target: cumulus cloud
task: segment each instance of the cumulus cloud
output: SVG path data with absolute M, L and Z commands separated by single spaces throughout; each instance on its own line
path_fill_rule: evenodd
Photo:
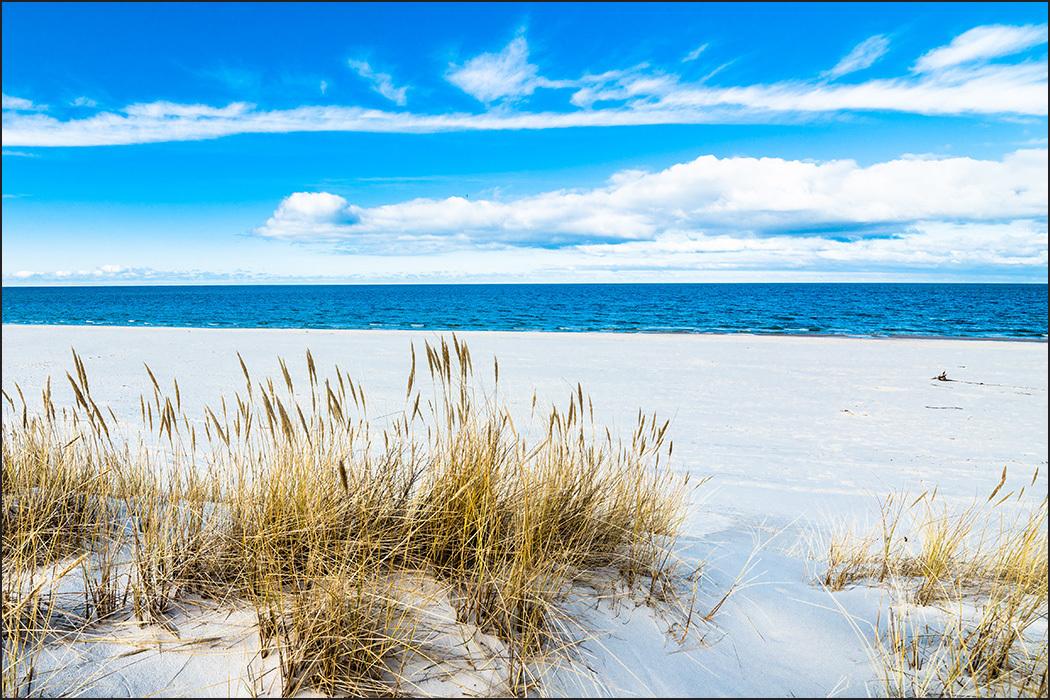
M 70 102 L 70 106 L 79 107 L 92 108 L 97 106 L 97 102 L 89 97 L 83 96 L 79 96 Z
M 399 106 L 404 106 L 407 102 L 407 94 L 408 88 L 404 86 L 400 87 L 395 86 L 392 76 L 386 73 L 375 71 L 368 62 L 360 60 L 349 60 L 347 65 L 361 77 L 370 83 L 373 90 Z M 324 86 L 322 94 L 327 87 L 327 83 L 322 82 Z
M 308 237 L 316 239 L 337 238 L 340 232 L 357 223 L 357 218 L 349 204 L 343 197 L 325 192 L 296 192 L 284 199 L 260 231 L 282 232 L 277 237 Z
M 360 207 L 333 193 L 295 193 L 284 200 L 257 235 L 285 240 L 338 242 L 344 249 L 377 253 L 399 252 L 410 246 L 426 251 L 493 246 L 543 247 L 613 245 L 639 240 L 644 245 L 681 239 L 710 241 L 712 235 L 755 240 L 771 237 L 804 238 L 808 232 L 820 231 L 819 240 L 870 238 L 871 232 L 897 234 L 919 221 L 989 222 L 1010 219 L 1045 219 L 1047 210 L 1047 150 L 1030 149 L 1013 152 L 1000 160 L 910 157 L 864 166 L 850 160 L 816 162 L 770 158 L 704 156 L 656 172 L 624 171 L 613 175 L 605 186 L 589 190 L 557 190 L 508 201 L 463 198 L 419 199 L 372 207 Z
M 939 70 L 973 61 L 984 60 L 1014 54 L 1029 48 L 1048 43 L 1048 26 L 1044 24 L 1019 26 L 999 25 L 988 25 L 976 27 L 956 37 L 947 45 L 932 50 L 920 57 L 913 69 L 920 72 Z
M 823 76 L 833 79 L 851 73 L 868 68 L 881 58 L 889 49 L 889 39 L 882 35 L 875 35 L 865 40 L 856 46 L 831 69 L 825 72 Z

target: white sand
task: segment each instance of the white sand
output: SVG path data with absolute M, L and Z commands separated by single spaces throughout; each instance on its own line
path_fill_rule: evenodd
M 457 335 L 469 342 L 480 383 L 491 387 L 491 356 L 499 356 L 502 395 L 524 413 L 534 389 L 542 402 L 563 402 L 579 381 L 592 396 L 598 419 L 626 433 L 640 408 L 670 418 L 676 467 L 714 478 L 690 514 L 684 539 L 685 555 L 709 562 L 701 596 L 714 596 L 735 578 L 757 542 L 767 543 L 752 561 L 747 588 L 724 607 L 705 645 L 682 649 L 666 639 L 666 625 L 645 608 L 580 605 L 581 617 L 603 633 L 589 645 L 591 672 L 565 671 L 551 679 L 551 692 L 656 695 L 786 695 L 867 694 L 876 677 L 860 637 L 838 607 L 871 622 L 880 603 L 878 591 L 857 589 L 832 596 L 818 589 L 797 546 L 799 534 L 870 516 L 875 496 L 900 488 L 917 493 L 936 484 L 942 497 L 966 502 L 993 489 L 1005 464 L 1013 484 L 1025 483 L 1041 467 L 1034 493 L 1047 493 L 1047 343 L 934 340 L 866 340 L 841 338 L 468 332 Z M 236 352 L 240 352 L 255 376 L 278 373 L 276 356 L 283 356 L 305 385 L 305 350 L 311 348 L 321 373 L 337 363 L 366 387 L 370 415 L 377 420 L 402 408 L 410 343 L 437 337 L 431 332 L 227 330 L 4 326 L 3 331 L 3 388 L 11 394 L 17 381 L 29 397 L 37 395 L 47 375 L 52 375 L 59 404 L 72 400 L 63 374 L 71 365 L 71 345 L 85 360 L 96 400 L 136 423 L 139 393 L 148 389 L 145 361 L 163 382 L 178 377 L 184 406 L 195 407 L 242 388 Z M 125 684 L 142 692 L 141 662 Z M 932 380 L 943 369 L 954 382 Z M 216 678 L 201 671 L 199 684 Z M 187 693 L 185 675 L 177 690 Z

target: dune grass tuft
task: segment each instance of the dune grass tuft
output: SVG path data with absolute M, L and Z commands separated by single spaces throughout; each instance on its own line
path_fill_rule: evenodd
M 255 606 L 263 653 L 278 653 L 285 695 L 309 689 L 327 694 L 388 694 L 403 688 L 398 669 L 409 654 L 426 654 L 418 644 L 419 617 L 392 585 L 403 573 L 420 573 L 446 586 L 458 619 L 502 640 L 508 649 L 506 691 L 522 694 L 537 691 L 536 665 L 548 655 L 566 650 L 560 605 L 576 582 L 602 572 L 655 600 L 674 600 L 681 576 L 673 551 L 689 488 L 688 479 L 669 469 L 668 424 L 641 412 L 630 440 L 623 443 L 595 424 L 593 408 L 580 386 L 560 405 L 532 416 L 542 429 L 519 433 L 508 408 L 476 389 L 470 350 L 454 336 L 423 348 L 430 382 L 421 381 L 414 347 L 403 410 L 382 424 L 369 420 L 364 389 L 338 368 L 322 379 L 309 351 L 305 385 L 297 387 L 283 359 L 279 378 L 256 381 L 242 360 L 243 389 L 203 411 L 204 421 L 189 419 L 177 381 L 168 392 L 148 366 L 151 392 L 140 399 L 141 429 L 130 436 L 92 398 L 86 367 L 74 352 L 74 370 L 67 377 L 75 402 L 58 410 L 47 386 L 39 413 L 7 395 L 3 434 L 4 696 L 30 692 L 34 652 L 47 639 L 47 624 L 27 624 L 61 603 L 55 584 L 37 584 L 42 569 L 72 563 L 83 573 L 82 602 L 74 613 L 82 626 L 122 615 L 143 625 L 165 625 L 176 602 L 189 595 Z
M 889 584 L 900 594 L 883 622 L 877 623 L 876 656 L 883 670 L 884 689 L 890 696 L 975 696 L 1045 697 L 1047 692 L 1047 598 L 1048 592 L 1047 497 L 1035 503 L 1023 500 L 1024 488 L 1002 494 L 1007 478 L 1005 468 L 997 488 L 983 501 L 961 509 L 936 501 L 936 493 L 923 495 L 908 504 L 899 493 L 881 501 L 881 525 L 877 532 L 865 534 L 843 533 L 830 542 L 823 584 L 833 591 L 855 584 Z M 1037 470 L 1028 486 L 1037 481 Z

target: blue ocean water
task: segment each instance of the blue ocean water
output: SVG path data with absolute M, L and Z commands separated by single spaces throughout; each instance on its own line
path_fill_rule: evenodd
M 8 287 L 2 289 L 2 323 L 190 327 L 487 330 L 795 334 L 883 336 L 983 337 L 1046 340 L 1048 321 L 1048 285 L 940 284 L 570 284 L 566 285 L 375 285 Z

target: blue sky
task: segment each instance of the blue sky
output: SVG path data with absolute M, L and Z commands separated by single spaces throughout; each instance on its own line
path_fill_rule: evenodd
M 146 5 L 3 3 L 3 284 L 43 284 L 299 281 L 368 282 L 854 280 L 1047 281 L 1047 8 L 1045 4 L 697 5 Z

